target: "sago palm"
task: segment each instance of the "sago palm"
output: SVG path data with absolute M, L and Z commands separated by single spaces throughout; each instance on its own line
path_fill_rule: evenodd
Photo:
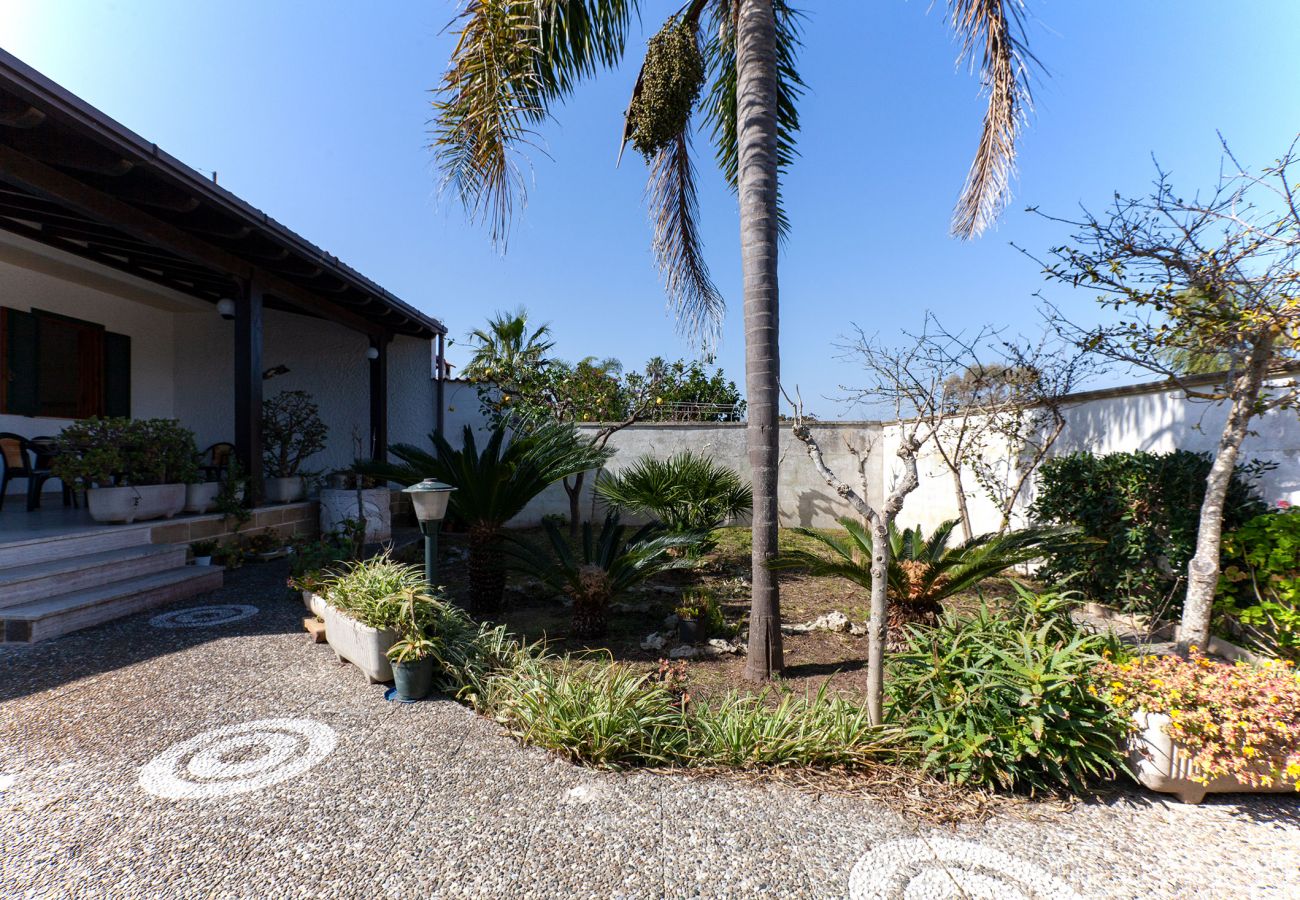
M 551 589 L 570 598 L 573 603 L 573 635 L 580 638 L 597 638 L 606 635 L 610 602 L 653 575 L 689 564 L 681 555 L 673 553 L 698 539 L 699 535 L 691 533 L 668 534 L 657 524 L 643 525 L 629 536 L 627 526 L 620 523 L 618 515 L 611 512 L 597 535 L 591 522 L 584 522 L 577 553 L 555 522 L 547 520 L 543 523 L 552 553 L 546 554 L 518 540 L 513 541 L 510 551 L 515 566 L 538 577 Z
M 890 556 L 887 575 L 890 600 L 888 624 L 890 646 L 898 646 L 909 624 L 936 624 L 946 601 L 1013 567 L 1038 559 L 1050 551 L 1081 540 L 1078 530 L 1071 527 L 1036 526 L 1016 531 L 977 535 L 953 547 L 949 544 L 959 520 L 944 521 L 927 538 L 919 527 L 900 530 L 891 522 L 889 526 Z M 871 536 L 861 522 L 848 517 L 838 520 L 849 536 L 842 538 L 803 528 L 795 530 L 830 551 L 829 555 L 802 549 L 786 551 L 772 563 L 775 569 L 799 569 L 815 577 L 835 576 L 847 579 L 869 591 L 871 584 Z
M 480 450 L 473 428 L 466 424 L 460 449 L 454 447 L 440 434 L 431 435 L 435 454 L 408 444 L 391 445 L 388 452 L 401 463 L 371 463 L 360 466 L 364 473 L 408 486 L 431 477 L 455 487 L 449 498 L 449 512 L 467 526 L 469 545 L 470 609 L 480 617 L 499 613 L 507 575 L 501 546 L 504 526 L 548 486 L 562 479 L 601 466 L 611 454 L 578 435 L 573 427 L 549 422 L 508 440 L 506 425 L 496 427 Z
M 765 564 L 777 554 L 777 470 L 779 458 L 778 240 L 787 225 L 780 204 L 779 175 L 795 160 L 802 80 L 797 69 L 803 17 L 784 0 L 692 0 L 684 6 L 667 5 L 668 22 L 651 41 L 632 94 L 621 137 L 642 152 L 650 169 L 649 199 L 654 250 L 667 293 L 683 330 L 706 346 L 717 336 L 725 305 L 711 278 L 699 240 L 694 166 L 690 154 L 694 115 L 702 114 L 719 166 L 739 199 L 746 350 L 747 436 L 754 488 L 752 601 L 747 676 L 763 679 L 783 668 L 777 581 Z M 472 216 L 488 223 L 494 240 L 504 244 L 513 214 L 526 192 L 518 155 L 582 79 L 618 65 L 626 48 L 630 24 L 651 3 L 625 0 L 467 0 L 454 27 L 457 39 L 450 66 L 436 92 L 434 145 L 440 170 Z M 984 231 L 1007 202 L 1017 136 L 1028 105 L 1026 70 L 1031 59 L 1023 42 L 1023 0 L 948 0 L 949 19 L 960 44 L 959 58 L 980 69 L 988 100 L 981 140 L 953 215 L 952 233 L 967 239 Z M 869 27 L 870 12 L 863 4 L 863 28 Z

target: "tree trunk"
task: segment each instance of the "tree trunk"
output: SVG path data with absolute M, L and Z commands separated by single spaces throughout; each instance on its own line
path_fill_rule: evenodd
M 950 466 L 950 472 L 953 479 L 962 531 L 964 540 L 969 542 L 973 536 L 972 525 L 962 477 L 960 471 L 960 462 L 955 466 Z
M 572 487 L 568 478 L 563 479 L 562 483 L 567 495 L 569 503 L 569 530 L 570 538 L 575 541 L 579 539 L 581 527 L 581 513 L 580 506 L 581 492 L 585 477 L 585 471 L 574 476 Z
M 778 522 L 777 498 L 779 371 L 778 245 L 777 66 L 773 0 L 741 0 L 737 24 L 737 71 L 738 196 L 742 252 L 748 412 L 747 441 L 753 491 L 752 532 L 752 596 L 745 677 L 758 681 L 783 671 L 778 581 L 766 563 L 777 554 Z
M 888 569 L 890 549 L 887 526 L 882 517 L 878 517 L 869 525 L 872 545 L 871 583 L 869 618 L 867 625 L 868 641 L 867 705 L 869 721 L 873 725 L 881 725 L 883 717 L 883 706 L 884 664 L 888 609 Z
M 1208 642 L 1213 602 L 1220 571 L 1223 507 L 1241 447 L 1257 402 L 1271 353 L 1268 348 L 1257 347 L 1250 357 L 1247 368 L 1235 380 L 1232 391 L 1233 400 L 1207 480 L 1207 488 L 1200 512 L 1195 553 L 1188 565 L 1188 585 L 1179 631 L 1179 651 L 1185 654 L 1194 646 L 1203 650 Z

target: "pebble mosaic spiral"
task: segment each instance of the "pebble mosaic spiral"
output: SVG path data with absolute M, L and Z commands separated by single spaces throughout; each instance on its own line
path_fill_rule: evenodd
M 156 796 L 171 799 L 208 799 L 251 792 L 302 774 L 323 760 L 335 747 L 336 737 L 334 730 L 322 723 L 303 719 L 276 718 L 260 720 L 214 729 L 174 745 L 147 764 L 140 772 L 139 783 L 144 790 Z
M 182 628 L 207 627 L 226 624 L 252 617 L 258 613 L 258 607 L 241 604 L 222 605 L 200 606 L 161 614 L 152 618 L 149 623 L 154 627 L 171 629 Z
M 974 843 L 935 836 L 924 840 L 912 839 L 892 841 L 876 846 L 855 864 L 848 879 L 850 900 L 940 900 L 944 898 L 965 898 L 985 900 L 1082 900 L 1076 892 L 1042 868 L 997 850 Z

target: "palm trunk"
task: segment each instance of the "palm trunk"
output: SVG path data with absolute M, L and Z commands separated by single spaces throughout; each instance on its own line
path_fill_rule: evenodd
M 753 491 L 752 546 L 752 596 L 745 677 L 763 681 L 783 670 L 783 657 L 778 582 L 766 564 L 777 554 L 778 522 L 777 496 L 779 372 L 777 255 L 778 245 L 777 65 L 774 10 L 771 0 L 741 0 L 737 24 L 737 72 L 738 189 L 742 254 L 748 412 L 747 439 Z
M 1188 563 L 1188 585 L 1179 632 L 1179 651 L 1185 653 L 1194 646 L 1204 649 L 1208 641 L 1213 602 L 1220 572 L 1223 507 L 1241 447 L 1258 400 L 1270 356 L 1271 346 L 1256 347 L 1249 358 L 1245 369 L 1235 380 L 1232 391 L 1232 403 L 1207 480 L 1207 488 L 1200 512 L 1195 556 Z
M 496 529 L 471 528 L 469 532 L 468 563 L 470 612 L 481 617 L 498 615 L 501 610 L 507 573 L 501 557 L 500 534 Z

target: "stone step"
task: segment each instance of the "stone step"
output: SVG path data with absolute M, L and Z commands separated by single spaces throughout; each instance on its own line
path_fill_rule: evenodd
M 44 534 L 9 542 L 0 543 L 0 569 L 33 564 L 110 550 L 151 544 L 151 528 L 147 526 L 115 527 L 92 528 L 67 534 Z
M 187 552 L 185 545 L 158 545 L 146 544 L 55 559 L 19 566 L 0 568 L 0 610 L 29 602 L 184 566 Z
M 136 577 L 93 588 L 59 595 L 0 610 L 4 641 L 17 643 L 35 643 L 218 588 L 222 585 L 224 569 L 216 566 L 183 566 L 175 569 Z

